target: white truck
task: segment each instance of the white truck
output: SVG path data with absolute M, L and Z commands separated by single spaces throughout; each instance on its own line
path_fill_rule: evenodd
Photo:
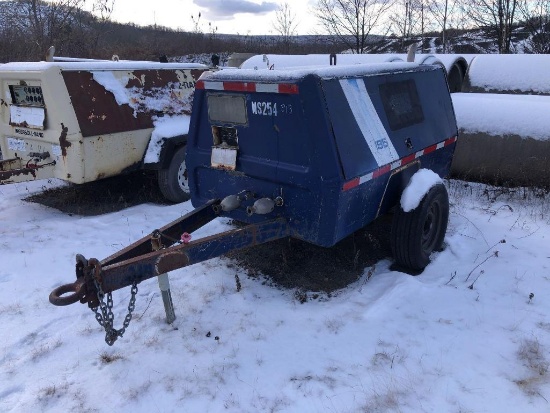
M 81 184 L 140 169 L 156 170 L 160 189 L 165 198 L 173 202 L 181 202 L 189 198 L 185 161 L 186 146 L 195 82 L 208 66 L 199 64 L 114 61 L 54 62 L 9 63 L 0 66 L 0 185 L 31 180 L 56 178 L 76 184 Z

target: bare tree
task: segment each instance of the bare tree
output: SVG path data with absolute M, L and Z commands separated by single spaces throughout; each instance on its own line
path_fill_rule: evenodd
M 282 38 L 282 43 L 285 50 L 284 53 L 289 53 L 290 51 L 293 38 L 296 34 L 297 25 L 298 25 L 295 19 L 295 15 L 292 11 L 288 3 L 284 2 L 279 8 L 276 12 L 275 21 L 273 25 L 275 30 Z
M 401 40 L 401 48 L 405 50 L 405 42 L 414 36 L 419 33 L 423 41 L 425 25 L 424 2 L 423 0 L 397 0 L 392 8 L 392 13 L 389 18 L 392 25 L 392 30 Z
M 453 16 L 457 6 L 457 0 L 427 0 L 427 8 L 434 21 L 436 22 L 441 33 L 442 49 L 443 53 L 448 53 L 448 41 L 447 30 L 452 17 Z
M 531 53 L 547 54 L 550 53 L 550 0 L 523 0 L 519 6 L 520 13 L 525 23 L 525 27 L 530 37 L 526 40 L 525 51 Z
M 100 22 L 105 22 L 109 21 L 114 8 L 115 0 L 94 0 L 92 7 L 92 13 L 97 17 Z
M 326 32 L 331 35 L 339 42 L 344 44 L 355 53 L 361 54 L 369 51 L 369 37 L 376 29 L 380 28 L 384 32 L 378 34 L 386 34 L 390 31 L 387 24 L 385 29 L 381 27 L 387 21 L 383 20 L 387 17 L 387 13 L 390 8 L 394 4 L 395 0 L 318 0 L 314 10 L 315 15 Z
M 499 53 L 511 53 L 512 28 L 516 22 L 519 0 L 471 0 L 464 5 L 467 14 L 478 27 L 487 29 L 489 33 L 493 35 L 497 43 Z
M 104 34 L 103 25 L 109 20 L 115 0 L 58 0 L 54 1 L 28 0 L 16 0 L 5 3 L 1 10 L 2 26 L 3 32 L 11 37 L 19 35 L 20 39 L 16 42 L 19 48 L 25 49 L 24 58 L 33 60 L 43 58 L 46 51 L 51 46 L 55 46 L 57 53 L 77 56 L 90 56 L 97 47 L 99 37 Z M 87 5 L 91 6 L 86 11 L 83 9 Z

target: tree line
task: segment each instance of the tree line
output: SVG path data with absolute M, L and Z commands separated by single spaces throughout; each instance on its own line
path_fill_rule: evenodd
M 319 33 L 313 33 L 303 42 L 296 35 L 300 23 L 289 3 L 284 3 L 275 14 L 272 29 L 276 36 L 227 35 L 219 34 L 214 22 L 202 22 L 200 14 L 191 17 L 192 29 L 188 31 L 175 30 L 155 25 L 144 27 L 113 22 L 110 16 L 117 0 L 15 0 L 0 2 L 0 62 L 43 60 L 46 50 L 53 45 L 58 56 L 109 59 L 115 54 L 125 59 L 156 60 L 160 55 L 179 56 L 226 51 L 256 53 L 330 53 L 348 50 L 354 53 L 369 53 L 387 50 L 388 43 L 403 52 L 409 43 L 418 43 L 423 47 L 425 38 L 437 39 L 440 52 L 451 52 L 450 45 L 454 37 L 467 31 L 481 30 L 494 45 L 497 53 L 511 53 L 519 51 L 529 53 L 550 53 L 550 0 L 315 0 L 312 11 L 319 24 Z M 518 33 L 522 34 L 521 51 L 516 41 Z
M 550 0 L 316 0 L 315 14 L 324 29 L 347 44 L 348 48 L 356 53 L 370 52 L 376 46 L 369 42 L 369 36 L 375 33 L 399 39 L 403 44 L 408 41 L 422 39 L 425 35 L 437 33 L 442 45 L 442 52 L 448 52 L 450 37 L 468 30 L 483 30 L 488 38 L 495 43 L 497 53 L 513 53 L 518 51 L 530 53 L 550 53 Z M 513 41 L 519 31 L 523 32 L 521 50 Z

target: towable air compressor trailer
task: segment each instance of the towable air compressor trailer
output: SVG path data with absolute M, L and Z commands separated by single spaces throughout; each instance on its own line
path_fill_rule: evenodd
M 231 69 L 204 73 L 196 85 L 186 159 L 192 203 L 197 209 L 101 261 L 77 256 L 76 282 L 58 287 L 49 296 L 54 305 L 64 305 L 80 301 L 89 305 L 106 331 L 106 340 L 110 345 L 125 332 L 128 316 L 121 330 L 114 329 L 109 305 L 103 302 L 105 294 L 132 284 L 133 299 L 140 281 L 235 250 L 286 237 L 293 237 L 327 248 L 395 207 L 392 235 L 392 248 L 397 265 L 416 271 L 423 270 L 428 263 L 432 252 L 441 248 L 447 225 L 449 208 L 446 187 L 440 183 L 431 187 L 413 211 L 404 212 L 399 201 L 412 176 L 422 168 L 432 170 L 441 177 L 448 174 L 457 138 L 457 127 L 444 70 L 437 66 L 424 66 L 411 63 L 379 64 L 309 68 L 279 71 Z M 189 234 L 220 215 L 246 224 L 226 232 L 190 241 Z
M 195 82 L 208 67 L 202 64 L 184 63 L 165 63 L 130 61 L 73 61 L 69 62 L 31 62 L 11 63 L 0 65 L 0 185 L 33 180 L 55 178 L 77 184 L 81 184 L 141 169 L 157 171 L 159 187 L 164 197 L 173 202 L 180 202 L 189 198 L 184 159 L 188 128 Z

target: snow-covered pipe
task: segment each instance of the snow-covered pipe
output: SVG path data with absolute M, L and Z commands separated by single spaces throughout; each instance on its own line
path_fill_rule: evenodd
M 328 54 L 287 55 L 267 54 L 265 55 L 255 55 L 244 61 L 240 67 L 243 69 L 272 69 L 276 70 L 312 66 L 319 66 L 330 65 L 332 55 Z M 337 54 L 336 59 L 337 65 L 347 65 L 369 63 L 378 63 L 398 61 L 406 61 L 401 57 L 399 57 L 395 54 Z
M 550 95 L 550 55 L 536 54 L 516 54 L 510 55 L 488 54 L 486 55 L 477 55 L 470 63 L 463 87 L 463 91 L 467 92 L 486 93 L 531 94 Z
M 315 66 L 330 65 L 331 59 L 331 54 L 285 55 L 267 54 L 265 55 L 255 55 L 244 61 L 240 67 L 243 69 L 269 69 L 278 70 L 310 66 Z M 476 56 L 474 55 L 442 54 L 416 54 L 414 62 L 420 64 L 436 64 L 444 67 L 447 72 L 451 92 L 459 92 L 468 67 L 468 62 Z M 407 61 L 407 54 L 338 54 L 335 59 L 338 65 L 347 65 L 371 63 L 396 62 L 403 62 Z
M 467 93 L 454 93 L 452 97 L 459 130 L 459 137 L 453 159 L 451 170 L 452 175 L 458 178 L 495 184 L 550 187 L 550 119 L 547 115 L 550 111 L 550 96 Z

